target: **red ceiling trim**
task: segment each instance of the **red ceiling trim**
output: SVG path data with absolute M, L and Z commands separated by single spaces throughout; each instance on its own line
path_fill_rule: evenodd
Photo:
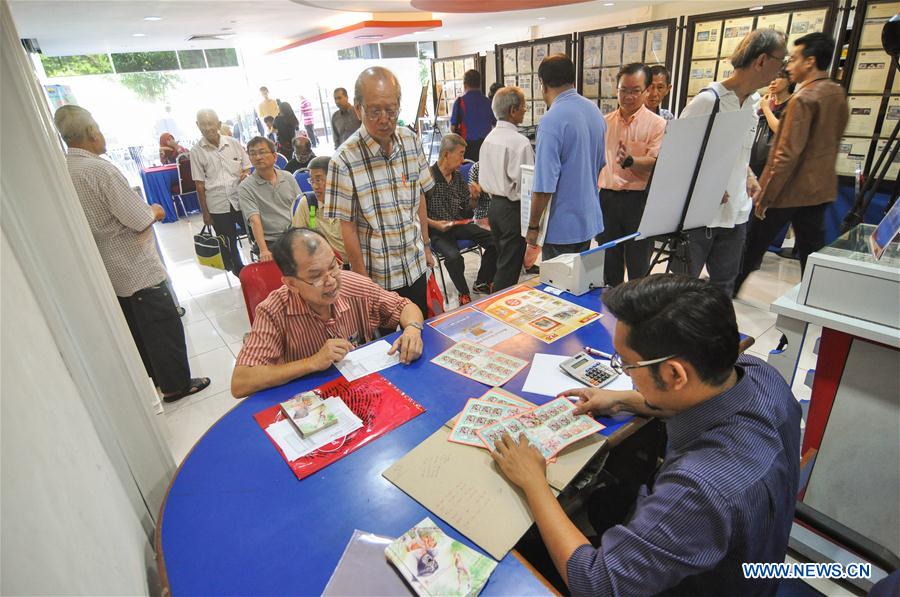
M 412 21 L 397 21 L 369 20 L 309 37 L 303 38 L 281 47 L 271 50 L 266 54 L 273 54 L 282 52 L 302 46 L 330 39 L 364 29 L 407 29 L 411 31 L 438 28 L 443 25 L 442 20 Z M 360 45 L 364 43 L 369 43 L 374 40 L 360 41 Z M 398 31 L 397 35 L 408 33 Z

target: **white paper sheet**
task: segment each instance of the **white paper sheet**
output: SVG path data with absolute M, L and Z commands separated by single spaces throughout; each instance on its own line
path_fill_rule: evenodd
M 399 351 L 393 355 L 387 354 L 392 345 L 383 339 L 349 352 L 342 360 L 335 364 L 338 369 L 348 381 L 353 381 L 368 374 L 388 368 L 400 362 Z
M 324 401 L 328 408 L 339 419 L 336 424 L 306 438 L 302 438 L 290 420 L 284 419 L 268 426 L 265 430 L 281 449 L 287 460 L 291 462 L 362 427 L 362 422 L 345 404 L 339 397 L 330 397 Z
M 554 397 L 566 390 L 583 387 L 588 387 L 565 373 L 560 369 L 560 364 L 571 357 L 564 355 L 558 355 L 535 353 L 526 381 L 521 389 L 525 392 Z M 601 389 L 607 390 L 629 390 L 634 389 L 629 376 L 620 374 L 610 383 Z M 600 361 L 608 365 L 608 361 Z

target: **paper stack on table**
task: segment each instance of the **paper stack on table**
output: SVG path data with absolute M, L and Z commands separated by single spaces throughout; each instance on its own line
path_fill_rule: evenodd
M 302 437 L 290 419 L 285 419 L 272 424 L 266 430 L 281 449 L 289 462 L 306 455 L 361 428 L 362 422 L 346 405 L 339 397 L 331 397 L 323 401 L 323 404 L 336 419 L 335 423 L 311 436 Z
M 348 381 L 353 381 L 364 376 L 390 367 L 399 363 L 400 359 L 399 351 L 392 355 L 387 354 L 392 345 L 383 339 L 358 348 L 350 352 L 340 361 L 334 364 Z

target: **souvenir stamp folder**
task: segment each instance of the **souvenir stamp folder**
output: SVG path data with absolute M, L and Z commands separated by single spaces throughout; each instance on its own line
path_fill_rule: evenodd
M 454 417 L 453 421 L 447 423 L 382 473 L 384 477 L 496 559 L 502 559 L 533 523 L 533 519 L 520 492 L 499 473 L 488 450 L 449 441 L 452 425 L 459 417 Z M 557 454 L 557 461 L 548 464 L 547 477 L 553 491 L 558 494 L 602 447 L 607 438 L 595 433 L 569 446 Z

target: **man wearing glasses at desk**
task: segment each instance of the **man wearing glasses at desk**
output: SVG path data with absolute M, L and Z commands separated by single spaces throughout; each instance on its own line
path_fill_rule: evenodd
M 357 346 L 377 338 L 379 329 L 402 327 L 404 331 L 394 342 L 388 354 L 399 353 L 401 362 L 407 364 L 419 358 L 423 348 L 422 338 L 423 318 L 418 308 L 407 299 L 381 288 L 368 279 L 353 272 L 343 271 L 327 240 L 317 231 L 306 228 L 294 228 L 285 232 L 272 246 L 273 258 L 281 271 L 283 286 L 271 293 L 257 308 L 252 328 L 238 356 L 231 383 L 232 395 L 240 398 L 261 390 L 279 385 L 314 372 L 326 370 Z
M 360 73 L 355 86 L 355 103 L 364 125 L 349 136 L 332 157 L 328 170 L 325 217 L 339 219 L 346 250 L 352 271 L 367 276 L 378 285 L 411 300 L 423 313 L 427 312 L 426 289 L 428 268 L 435 264 L 430 250 L 425 194 L 435 185 L 431 171 L 414 132 L 407 128 L 397 126 L 401 93 L 399 82 L 392 72 L 382 67 L 371 67 Z
M 616 319 L 612 367 L 630 376 L 636 390 L 621 392 L 583 388 L 566 391 L 562 395 L 578 398 L 577 412 L 609 415 L 623 411 L 664 419 L 669 440 L 663 462 L 638 493 L 632 515 L 623 520 L 594 525 L 598 540 L 592 543 L 566 515 L 546 482 L 546 462 L 524 436 L 516 440 L 505 434 L 492 454 L 504 476 L 522 489 L 550 558 L 573 595 L 713 594 L 728 595 L 774 594 L 778 579 L 744 579 L 741 563 L 784 562 L 798 487 L 800 439 L 800 407 L 783 378 L 772 367 L 754 356 L 739 356 L 739 336 L 731 299 L 712 283 L 681 275 L 658 274 L 625 283 L 603 294 L 603 302 Z M 601 511 L 609 504 L 596 504 Z

